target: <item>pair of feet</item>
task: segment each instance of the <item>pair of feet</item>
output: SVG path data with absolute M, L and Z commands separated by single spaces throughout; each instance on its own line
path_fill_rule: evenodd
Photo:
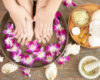
M 16 38 L 18 39 L 18 43 L 22 43 L 20 44 L 23 45 L 27 43 L 32 40 L 32 39 L 35 33 L 35 38 L 40 42 L 46 43 L 46 41 L 49 41 L 53 33 L 53 29 L 52 28 L 53 23 L 54 15 L 51 15 L 49 11 L 46 7 L 46 4 L 48 0 L 45 0 L 41 2 L 41 0 L 39 0 L 37 3 L 36 14 L 33 18 L 33 5 L 31 1 L 32 0 L 17 0 L 18 5 L 15 11 L 10 12 L 10 16 L 11 16 L 14 22 L 16 27 L 15 30 Z M 36 23 L 34 30 L 33 29 L 33 21 L 37 22 Z

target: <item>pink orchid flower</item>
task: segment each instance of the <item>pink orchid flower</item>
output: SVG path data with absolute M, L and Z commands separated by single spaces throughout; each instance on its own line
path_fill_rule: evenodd
M 28 69 L 21 67 L 20 68 L 21 70 L 23 75 L 25 75 L 29 77 L 31 77 L 30 70 L 31 69 L 26 68 Z
M 25 65 L 29 65 L 31 68 L 34 62 L 34 60 L 33 55 L 28 55 L 30 56 L 26 55 L 25 55 L 23 59 L 22 57 L 22 63 Z
M 29 53 L 38 52 L 40 48 L 40 46 L 41 45 L 37 44 L 37 40 L 33 41 L 31 41 L 27 44 L 25 45 L 29 48 L 25 51 Z
M 63 28 L 62 30 L 57 32 L 56 34 L 60 45 L 61 43 L 62 45 L 65 44 L 66 40 L 67 35 L 66 37 L 67 33 L 66 30 Z
M 8 52 L 21 52 L 21 49 L 19 48 L 19 44 L 15 43 L 11 48 L 7 49 Z
M 16 62 L 21 62 L 21 61 L 24 56 L 24 55 L 19 52 L 18 53 L 14 52 L 12 52 L 11 55 L 12 59 Z
M 53 61 L 54 57 L 53 55 L 52 57 L 52 55 L 48 53 L 46 56 L 46 59 L 43 60 L 44 63 L 47 64 Z
M 66 57 L 64 56 L 63 56 L 56 61 L 59 65 L 64 64 L 65 64 L 66 60 L 67 62 L 71 59 L 67 56 Z
M 57 25 L 53 25 L 53 30 L 56 31 L 61 31 L 62 29 L 61 25 L 59 24 Z
M 15 41 L 13 37 L 6 36 L 5 40 L 4 38 L 4 42 L 5 44 L 7 49 L 12 47 L 14 45 Z
M 52 44 L 49 46 L 48 44 L 46 47 L 46 51 L 47 51 L 54 54 L 55 53 L 60 50 L 60 46 L 57 42 L 57 44 Z
M 71 0 L 62 0 L 64 1 L 64 5 L 67 7 L 70 7 L 71 5 L 75 7 L 77 5 Z
M 56 13 L 56 18 L 59 18 L 61 15 L 61 13 L 59 12 Z
M 33 54 L 37 55 L 35 59 L 35 60 L 39 61 L 45 59 L 46 55 L 46 52 L 45 52 L 43 47 L 42 47 L 39 52 L 34 52 Z
M 7 26 L 7 30 L 4 30 L 3 33 L 7 35 L 11 35 L 14 36 L 15 35 L 14 32 L 14 28 L 13 24 L 10 24 L 10 22 Z

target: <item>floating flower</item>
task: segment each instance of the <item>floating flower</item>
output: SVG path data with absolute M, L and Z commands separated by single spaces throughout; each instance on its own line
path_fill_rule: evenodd
M 29 77 L 31 77 L 30 70 L 31 69 L 26 68 L 28 69 L 26 69 L 22 67 L 20 68 L 21 70 L 23 75 L 25 75 Z
M 53 55 L 52 57 L 52 55 L 48 53 L 46 56 L 46 58 L 43 62 L 47 64 L 53 61 L 54 57 Z
M 59 18 L 61 15 L 61 13 L 59 12 L 56 13 L 56 18 Z
M 58 25 L 54 25 L 53 28 L 54 31 L 61 31 L 62 29 L 61 25 L 59 23 Z
M 15 41 L 13 37 L 6 36 L 6 37 L 4 41 L 5 45 L 6 43 L 6 47 L 7 49 L 12 47 L 14 45 Z
M 72 6 L 76 6 L 76 4 L 71 0 L 63 0 L 64 1 L 64 5 L 67 7 L 70 7 L 72 4 Z
M 26 45 L 29 49 L 26 50 L 26 52 L 30 53 L 34 52 L 38 52 L 40 48 L 40 46 L 41 45 L 37 44 L 37 40 L 33 41 L 31 41 L 27 44 Z
M 66 40 L 66 31 L 67 30 L 63 29 L 56 34 L 58 39 L 59 44 L 63 44 L 61 45 L 65 44 Z
M 66 60 L 68 62 L 70 60 L 68 56 L 64 57 L 66 56 L 63 56 L 57 60 L 57 62 L 59 65 L 64 64 L 65 64 Z
M 14 52 L 12 52 L 11 56 L 14 61 L 17 62 L 21 62 L 21 59 L 25 56 L 19 52 L 18 53 Z
M 26 55 L 25 55 L 23 59 L 22 57 L 22 63 L 26 65 L 30 65 L 28 66 L 32 67 L 34 60 L 33 55 L 28 55 L 30 56 Z
M 46 55 L 46 52 L 45 52 L 43 47 L 42 47 L 39 52 L 36 52 L 32 53 L 37 55 L 36 60 L 39 61 L 45 59 Z
M 21 52 L 21 49 L 19 48 L 19 44 L 15 43 L 11 48 L 7 49 L 8 52 Z
M 54 52 L 58 53 L 56 52 L 60 50 L 60 46 L 57 42 L 57 44 L 52 44 L 49 46 L 48 44 L 46 47 L 46 51 L 50 52 L 51 53 L 56 53 Z
M 4 34 L 9 35 L 14 35 L 12 36 L 16 35 L 14 33 L 14 28 L 13 24 L 10 24 L 10 22 L 7 26 L 8 29 L 3 31 Z

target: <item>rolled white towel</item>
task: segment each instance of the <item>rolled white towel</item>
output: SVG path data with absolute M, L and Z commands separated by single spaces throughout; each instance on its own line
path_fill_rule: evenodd
M 91 47 L 100 47 L 100 38 L 95 36 L 89 36 L 89 41 L 88 41 Z
M 91 22 L 89 26 L 89 33 L 93 36 L 100 37 L 100 20 L 95 20 L 91 21 Z
M 92 20 L 99 19 L 100 21 L 100 9 L 96 11 L 95 11 L 92 16 Z

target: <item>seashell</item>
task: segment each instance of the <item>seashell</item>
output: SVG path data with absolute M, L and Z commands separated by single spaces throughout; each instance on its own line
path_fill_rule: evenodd
M 18 68 L 19 67 L 15 64 L 11 62 L 4 64 L 1 69 L 2 72 L 8 74 L 13 72 L 17 70 Z
M 45 73 L 47 79 L 50 80 L 54 80 L 56 78 L 57 74 L 57 68 L 55 64 L 53 63 L 51 64 L 46 68 Z

